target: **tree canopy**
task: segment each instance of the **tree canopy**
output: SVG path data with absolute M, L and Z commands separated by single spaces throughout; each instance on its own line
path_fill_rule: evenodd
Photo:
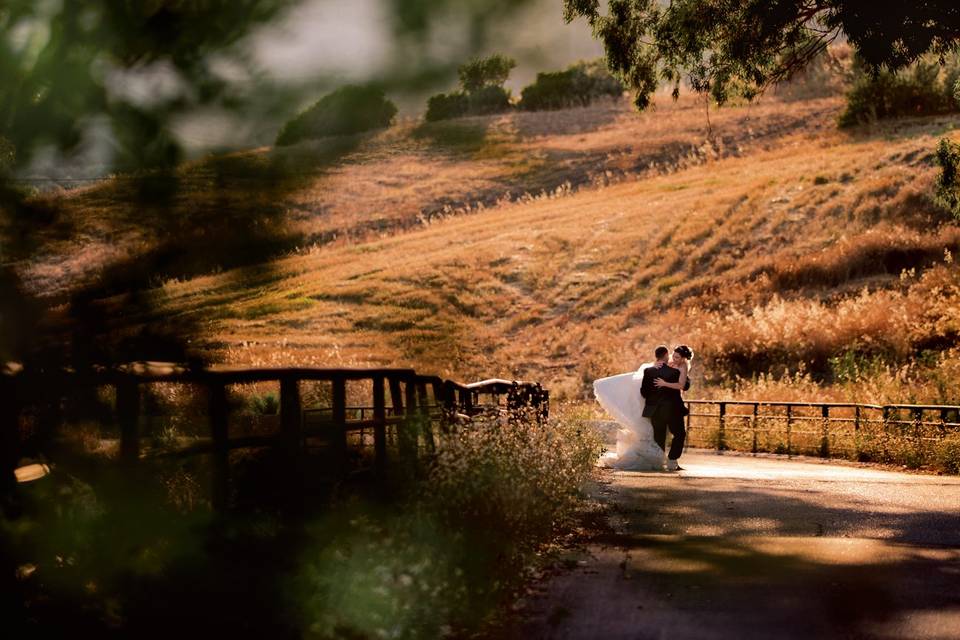
M 458 73 L 463 90 L 469 93 L 490 86 L 502 86 L 509 76 L 512 69 L 516 67 L 515 59 L 499 54 L 495 54 L 490 56 L 474 58 L 458 68 Z
M 733 96 L 754 97 L 770 84 L 786 79 L 811 61 L 836 39 L 844 36 L 869 68 L 895 70 L 911 64 L 925 54 L 943 55 L 955 49 L 960 41 L 960 5 L 954 0 L 903 0 L 899 2 L 860 0 L 673 0 L 667 4 L 654 0 L 609 0 L 607 13 L 602 13 L 599 0 L 564 0 L 566 21 L 585 16 L 606 50 L 609 67 L 636 90 L 636 105 L 643 109 L 663 81 L 673 86 L 675 97 L 685 77 L 695 91 L 708 94 L 721 104 Z

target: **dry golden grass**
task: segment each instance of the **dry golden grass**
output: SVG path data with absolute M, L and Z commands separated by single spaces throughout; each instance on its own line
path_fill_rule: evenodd
M 367 140 L 284 196 L 279 221 L 307 237 L 352 236 L 354 240 L 321 243 L 273 262 L 268 269 L 249 267 L 182 281 L 169 280 L 151 294 L 172 320 L 187 318 L 203 322 L 209 349 L 226 361 L 252 364 L 405 365 L 461 379 L 494 376 L 543 380 L 560 397 L 584 397 L 592 379 L 637 366 L 659 342 L 689 342 L 701 355 L 697 383 L 733 385 L 738 394 L 810 394 L 834 373 L 831 359 L 852 351 L 884 363 L 859 399 L 892 399 L 897 371 L 956 367 L 960 320 L 960 277 L 951 257 L 960 247 L 960 232 L 927 198 L 936 172 L 931 153 L 939 137 L 960 123 L 959 117 L 902 120 L 851 133 L 834 129 L 838 98 L 785 102 L 773 99 L 711 113 L 714 138 L 707 140 L 702 102 L 661 103 L 656 112 L 637 116 L 618 103 L 548 114 L 521 114 L 443 124 L 446 129 L 404 123 Z M 113 184 L 70 196 L 80 218 L 86 215 L 108 228 Z M 33 282 L 57 278 L 49 263 L 35 263 Z M 926 401 L 948 399 L 927 376 Z M 853 392 L 838 384 L 818 393 L 829 398 Z M 935 364 L 923 351 L 947 354 Z M 802 376 L 778 383 L 781 373 Z M 306 146 L 290 153 L 311 154 Z
M 706 144 L 706 123 L 702 103 L 688 96 L 675 103 L 664 97 L 655 111 L 638 115 L 627 101 L 608 101 L 586 108 L 543 113 L 519 113 L 424 124 L 405 121 L 389 129 L 361 136 L 330 138 L 275 150 L 264 148 L 190 163 L 180 168 L 170 180 L 145 185 L 124 175 L 87 188 L 38 197 L 38 203 L 60 210 L 59 222 L 47 230 L 48 253 L 33 258 L 22 274 L 30 286 L 51 296 L 98 277 L 106 266 L 144 254 L 171 238 L 181 247 L 201 247 L 221 229 L 234 230 L 238 225 L 254 233 L 266 228 L 281 237 L 289 248 L 349 242 L 418 227 L 452 215 L 474 212 L 507 202 L 678 170 L 716 156 L 737 155 L 778 145 L 785 135 L 832 126 L 831 115 L 838 107 L 836 97 L 795 104 L 788 111 L 777 101 L 712 114 L 714 145 Z

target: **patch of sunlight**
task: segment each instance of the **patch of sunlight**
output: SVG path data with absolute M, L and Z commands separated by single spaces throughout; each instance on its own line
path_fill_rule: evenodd
M 921 557 L 937 561 L 957 561 L 960 557 L 960 550 L 941 548 L 926 549 L 904 544 L 895 544 L 876 539 L 858 538 L 806 537 L 749 537 L 750 548 L 763 555 L 801 558 L 805 561 L 831 565 L 867 565 L 877 563 L 879 558 L 885 563 L 903 562 Z
M 30 464 L 18 468 L 14 471 L 16 479 L 18 483 L 24 483 L 34 481 L 46 476 L 50 473 L 50 467 L 45 464 Z
M 868 635 L 879 639 L 910 638 L 924 638 L 928 640 L 955 640 L 960 626 L 960 606 L 942 607 L 933 610 L 918 610 L 898 612 L 895 619 L 885 619 L 881 622 L 870 623 L 867 627 Z
M 714 568 L 710 562 L 690 558 L 678 557 L 674 550 L 666 550 L 661 554 L 652 549 L 632 550 L 630 557 L 626 564 L 627 570 L 633 572 L 658 573 L 710 573 Z

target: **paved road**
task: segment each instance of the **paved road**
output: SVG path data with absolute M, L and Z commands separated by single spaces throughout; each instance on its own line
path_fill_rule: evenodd
M 791 638 L 960 639 L 960 478 L 910 474 L 816 461 L 698 452 L 685 454 L 683 473 L 611 472 L 600 491 L 610 529 L 596 535 L 575 567 L 548 580 L 528 607 L 527 621 L 519 635 L 530 638 L 732 639 Z

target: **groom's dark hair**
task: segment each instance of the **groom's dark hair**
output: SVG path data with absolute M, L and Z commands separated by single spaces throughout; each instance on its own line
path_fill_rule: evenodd
M 665 357 L 669 352 L 669 348 L 663 345 L 659 345 L 655 350 L 655 358 L 659 360 Z

